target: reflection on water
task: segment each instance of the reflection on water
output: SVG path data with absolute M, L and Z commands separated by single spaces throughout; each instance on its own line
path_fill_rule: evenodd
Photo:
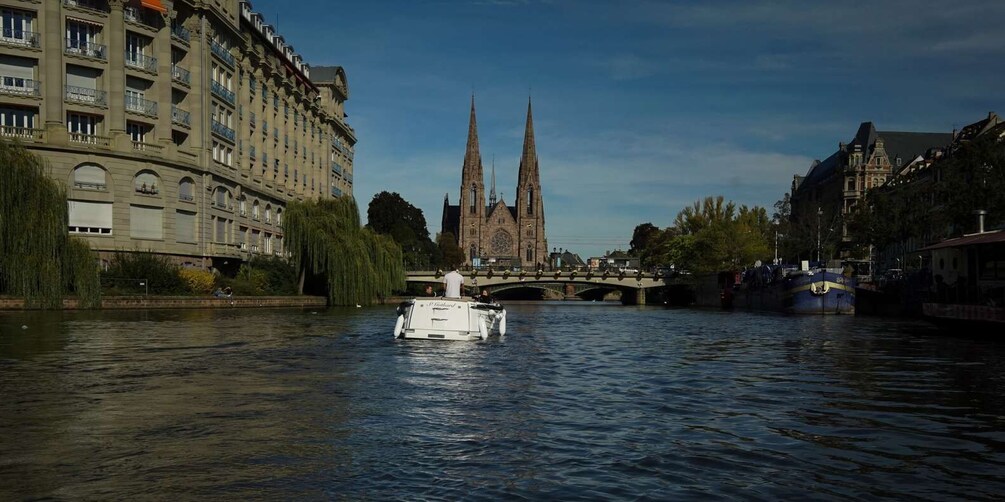
M 944 338 L 923 324 L 841 317 L 791 317 L 710 311 L 668 310 L 586 303 L 510 305 L 508 337 L 479 343 L 392 341 L 393 309 L 144 311 L 140 312 L 0 313 L 0 499 L 50 497 L 59 499 L 184 498 L 493 499 L 868 498 L 993 499 L 1005 492 L 1005 344 L 993 341 Z

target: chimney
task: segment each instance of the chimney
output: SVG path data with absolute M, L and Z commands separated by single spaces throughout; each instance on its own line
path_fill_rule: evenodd
M 978 216 L 978 233 L 982 234 L 985 232 L 985 228 L 984 223 L 987 212 L 986 210 L 977 210 L 972 213 Z

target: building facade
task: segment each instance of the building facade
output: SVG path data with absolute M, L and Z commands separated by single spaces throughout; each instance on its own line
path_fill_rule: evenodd
M 355 132 L 346 123 L 344 105 L 350 94 L 342 67 L 310 68 L 286 41 L 244 0 L 0 0 L 4 28 L 0 42 L 0 136 L 17 140 L 49 161 L 52 177 L 68 186 L 70 233 L 83 237 L 107 260 L 111 252 L 138 250 L 168 255 L 184 266 L 228 268 L 257 255 L 284 255 L 282 217 L 288 201 L 352 195 Z
M 881 186 L 895 173 L 918 158 L 923 158 L 933 149 L 943 149 L 954 139 L 951 133 L 890 132 L 878 131 L 871 122 L 863 122 L 854 137 L 849 143 L 839 142 L 838 150 L 822 161 L 814 161 L 805 176 L 795 175 L 791 188 L 791 218 L 794 222 L 817 226 L 818 240 L 832 243 L 837 253 L 832 256 L 822 255 L 822 259 L 834 258 L 867 260 L 868 257 L 850 256 L 851 243 L 848 237 L 845 220 L 864 197 L 867 190 Z
M 483 169 L 479 148 L 474 100 L 472 96 L 467 144 L 462 170 L 459 205 L 450 205 L 448 194 L 444 200 L 442 232 L 450 232 L 456 237 L 458 245 L 465 254 L 465 265 L 499 265 L 511 267 L 543 267 L 549 260 L 545 230 L 545 221 L 531 105 L 529 101 L 522 154 L 520 158 L 515 205 L 510 206 L 496 196 L 494 166 L 487 204 Z

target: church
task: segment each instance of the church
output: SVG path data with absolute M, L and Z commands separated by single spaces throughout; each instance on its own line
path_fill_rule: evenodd
M 542 267 L 548 260 L 544 212 L 534 134 L 531 104 L 528 100 L 525 135 L 518 173 L 515 205 L 508 205 L 496 195 L 494 165 L 492 172 L 491 187 L 486 201 L 483 167 L 480 154 L 474 100 L 472 96 L 468 136 L 462 171 L 459 204 L 451 206 L 448 193 L 444 200 L 441 232 L 450 233 L 456 237 L 458 245 L 465 253 L 465 266 L 492 266 L 521 267 L 527 271 Z

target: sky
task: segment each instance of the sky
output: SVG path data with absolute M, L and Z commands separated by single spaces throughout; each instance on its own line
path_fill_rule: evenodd
M 353 191 L 364 217 L 368 203 L 380 191 L 396 192 L 423 211 L 432 237 L 439 232 L 444 195 L 457 204 L 472 93 L 475 99 L 482 160 L 487 178 L 495 164 L 497 190 L 508 204 L 513 204 L 528 101 L 531 97 L 549 247 L 569 249 L 585 258 L 627 248 L 636 225 L 647 222 L 666 228 L 682 208 L 706 196 L 720 195 L 739 204 L 771 208 L 790 189 L 793 175 L 806 173 L 814 159 L 824 159 L 853 137 L 861 122 L 872 121 L 880 131 L 948 132 L 983 118 L 991 111 L 1004 113 L 1005 73 L 1005 1 L 726 1 L 704 2 L 639 0 L 444 0 L 295 1 L 255 0 L 253 4 L 311 66 L 341 65 L 346 70 L 350 94 L 345 110 L 357 136 Z

